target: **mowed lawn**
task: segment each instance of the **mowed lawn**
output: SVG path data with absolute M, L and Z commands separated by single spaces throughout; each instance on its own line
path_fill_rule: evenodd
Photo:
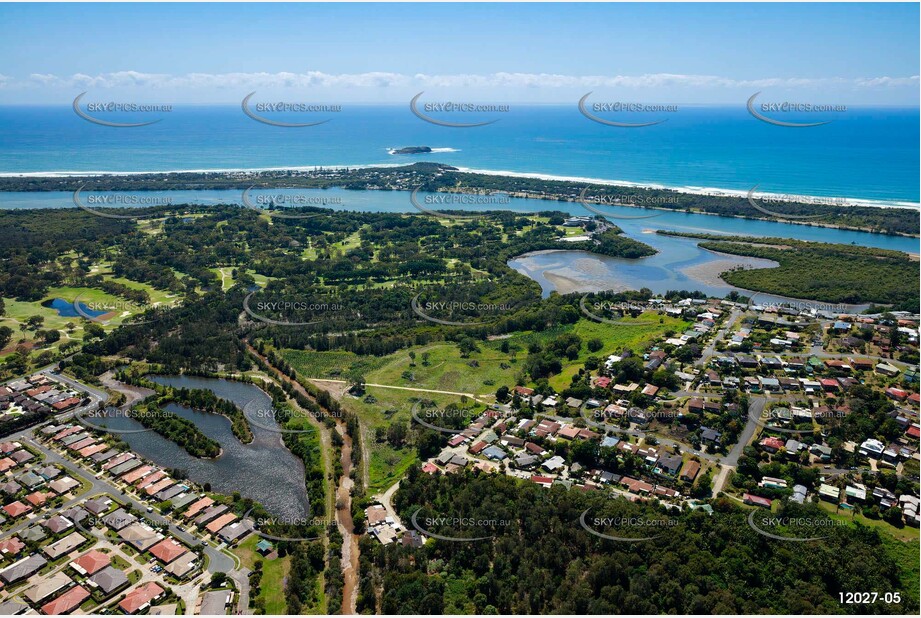
M 387 442 L 385 430 L 393 423 L 401 423 L 412 429 L 419 425 L 412 418 L 413 407 L 418 405 L 421 399 L 434 402 L 434 407 L 442 408 L 454 403 L 464 408 L 475 407 L 485 410 L 485 406 L 463 397 L 382 388 L 368 386 L 363 397 L 355 397 L 347 394 L 340 400 L 346 409 L 358 415 L 362 420 L 365 443 L 370 451 L 368 466 L 368 494 L 372 495 L 385 490 L 405 475 L 408 468 L 418 462 L 418 455 L 414 448 L 407 446 L 399 448 Z M 420 416 L 429 407 L 419 406 Z M 376 436 L 380 429 L 382 436 Z M 431 423 L 438 426 L 437 420 Z
M 256 550 L 256 545 L 262 538 L 255 534 L 253 534 L 232 550 L 247 568 L 253 569 L 256 560 L 263 560 L 263 574 L 260 585 L 260 591 L 256 599 L 265 602 L 266 615 L 285 615 L 287 609 L 284 591 L 284 582 L 290 571 L 291 556 L 269 560 L 262 557 Z
M 71 303 L 78 299 L 85 305 L 96 303 L 125 309 L 100 317 L 98 324 L 108 331 L 114 329 L 137 311 L 131 311 L 135 306 L 124 299 L 94 288 L 61 286 L 49 288 L 45 296 L 37 301 L 20 301 L 4 297 L 5 315 L 0 317 L 0 325 L 6 325 L 14 331 L 13 339 L 4 353 L 11 353 L 23 336 L 30 343 L 35 341 L 34 331 L 20 331 L 19 326 L 32 316 L 42 316 L 45 320 L 38 330 L 57 330 L 61 332 L 61 339 L 50 346 L 41 349 L 55 350 L 69 341 L 82 340 L 84 332 L 84 325 L 89 321 L 79 315 L 68 317 L 59 315 L 57 310 L 42 304 L 59 298 Z M 114 281 L 135 289 L 147 290 L 152 305 L 168 306 L 178 301 L 176 296 L 153 288 L 148 285 L 131 280 L 103 275 L 107 279 Z
M 605 357 L 627 348 L 640 351 L 668 330 L 680 332 L 687 328 L 688 322 L 651 313 L 632 320 L 637 324 L 614 325 L 587 320 L 539 332 L 528 331 L 514 334 L 506 338 L 478 343 L 479 350 L 463 358 L 456 344 L 448 342 L 417 346 L 382 357 L 365 357 L 344 351 L 321 352 L 290 350 L 283 350 L 284 358 L 306 377 L 334 379 L 346 375 L 352 367 L 361 371 L 368 383 L 475 394 L 481 396 L 493 395 L 501 385 L 513 386 L 519 377 L 524 378 L 523 367 L 531 343 L 536 342 L 544 346 L 560 335 L 574 333 L 582 339 L 580 354 L 575 360 L 563 359 L 563 371 L 550 379 L 550 384 L 557 390 L 565 389 L 589 356 Z M 599 352 L 590 352 L 587 347 L 588 340 L 599 338 L 604 345 Z M 508 342 L 509 352 L 502 352 L 503 342 Z M 428 358 L 423 363 L 423 356 L 427 352 Z
M 360 416 L 367 433 L 366 440 L 371 450 L 369 466 L 369 489 L 372 494 L 387 488 L 400 477 L 418 459 L 412 448 L 393 448 L 384 440 L 375 440 L 375 433 L 395 422 L 411 423 L 411 408 L 421 398 L 435 401 L 437 405 L 463 402 L 463 396 L 439 394 L 430 391 L 445 391 L 470 394 L 491 402 L 499 386 L 514 386 L 519 378 L 524 378 L 523 367 L 531 342 L 546 344 L 562 334 L 575 333 L 583 340 L 577 360 L 563 360 L 563 372 L 551 378 L 550 384 L 558 390 L 565 389 L 589 356 L 605 357 L 627 348 L 640 351 L 669 329 L 680 332 L 686 329 L 688 322 L 651 313 L 636 319 L 637 325 L 614 325 L 583 320 L 578 323 L 537 332 L 516 333 L 507 338 L 478 342 L 479 349 L 464 359 L 455 343 L 436 343 L 404 350 L 382 357 L 366 357 L 343 351 L 324 352 L 283 350 L 283 356 L 303 377 L 341 380 L 351 369 L 359 369 L 367 383 L 418 389 L 414 391 L 367 386 L 365 397 L 359 398 L 346 394 L 341 399 L 343 405 Z M 588 352 L 587 342 L 595 337 L 605 344 L 599 352 Z M 507 340 L 509 352 L 502 352 L 503 343 Z

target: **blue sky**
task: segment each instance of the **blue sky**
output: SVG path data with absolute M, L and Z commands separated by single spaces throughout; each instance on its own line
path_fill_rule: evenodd
M 135 5 L 121 4 L 0 4 L 0 103 L 67 103 L 83 90 L 105 98 L 124 97 L 136 101 L 184 103 L 236 103 L 252 89 L 267 97 L 343 103 L 372 102 L 402 103 L 422 89 L 435 98 L 521 102 L 569 102 L 591 90 L 617 100 L 687 103 L 737 103 L 759 90 L 772 95 L 846 104 L 919 104 L 919 5 L 907 4 L 337 4 L 183 4 Z

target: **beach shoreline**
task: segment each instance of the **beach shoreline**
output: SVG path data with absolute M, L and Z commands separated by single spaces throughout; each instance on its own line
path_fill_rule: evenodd
M 86 178 L 100 176 L 122 177 L 170 174 L 213 174 L 242 175 L 281 172 L 295 172 L 308 173 L 323 169 L 327 170 L 391 168 L 404 167 L 409 163 L 402 163 L 312 165 L 254 168 L 234 168 L 122 171 L 67 171 L 12 172 L 0 171 L 0 178 Z M 506 170 L 492 170 L 455 166 L 450 166 L 463 173 L 515 178 L 524 178 L 547 181 L 581 183 L 595 185 L 666 191 L 689 195 L 746 198 L 750 192 L 744 190 L 697 186 L 671 186 L 658 183 L 646 183 L 615 179 L 557 175 L 539 172 L 518 172 Z M 901 200 L 871 200 L 857 197 L 779 193 L 757 191 L 758 198 L 783 199 L 787 201 L 804 200 L 841 200 L 841 206 L 908 209 L 921 211 L 921 203 Z

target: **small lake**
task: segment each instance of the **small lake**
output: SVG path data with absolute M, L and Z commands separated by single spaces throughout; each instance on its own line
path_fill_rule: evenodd
M 229 495 L 235 491 L 260 503 L 271 513 L 280 518 L 304 518 L 309 516 L 309 501 L 306 491 L 303 463 L 284 446 L 281 440 L 282 434 L 251 424 L 254 440 L 249 444 L 242 444 L 232 433 L 230 420 L 223 416 L 196 411 L 184 406 L 169 404 L 164 408 L 194 423 L 206 436 L 219 442 L 224 452 L 219 458 L 212 460 L 194 458 L 175 444 L 152 431 L 118 435 L 137 453 L 165 468 L 179 468 L 185 470 L 190 479 L 200 484 L 209 483 L 213 491 Z M 254 385 L 221 379 L 185 376 L 148 376 L 152 381 L 169 386 L 210 390 L 218 396 L 230 400 L 242 409 L 246 407 L 264 409 L 272 408 L 269 396 Z M 131 418 L 119 417 L 93 421 L 117 429 L 138 429 L 143 427 Z M 274 421 L 260 418 L 260 424 L 275 427 Z
M 42 306 L 53 309 L 62 317 L 83 317 L 72 302 L 60 298 L 56 298 L 49 301 L 42 302 Z M 93 317 L 98 317 L 106 314 L 109 311 L 101 310 L 93 310 L 83 303 L 79 301 L 79 307 L 83 314 Z

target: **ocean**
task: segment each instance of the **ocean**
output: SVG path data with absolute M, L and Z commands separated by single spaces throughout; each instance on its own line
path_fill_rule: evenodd
M 852 108 L 834 115 L 831 124 L 808 128 L 784 128 L 756 120 L 742 105 L 730 107 L 689 106 L 664 115 L 666 123 L 644 128 L 609 127 L 584 118 L 574 104 L 567 106 L 511 106 L 508 112 L 494 114 L 497 123 L 475 128 L 442 127 L 425 122 L 412 114 L 408 106 L 342 106 L 341 112 L 311 115 L 330 121 L 315 127 L 287 128 L 265 125 L 246 116 L 239 106 L 175 106 L 172 111 L 145 115 L 162 119 L 156 124 L 131 129 L 100 126 L 79 118 L 69 106 L 0 106 L 0 174 L 174 171 L 392 165 L 428 160 L 473 170 L 591 179 L 667 187 L 696 192 L 746 192 L 757 184 L 759 192 L 843 198 L 892 205 L 919 204 L 919 108 Z M 431 146 L 436 152 L 420 155 L 391 155 L 389 149 L 407 146 Z

